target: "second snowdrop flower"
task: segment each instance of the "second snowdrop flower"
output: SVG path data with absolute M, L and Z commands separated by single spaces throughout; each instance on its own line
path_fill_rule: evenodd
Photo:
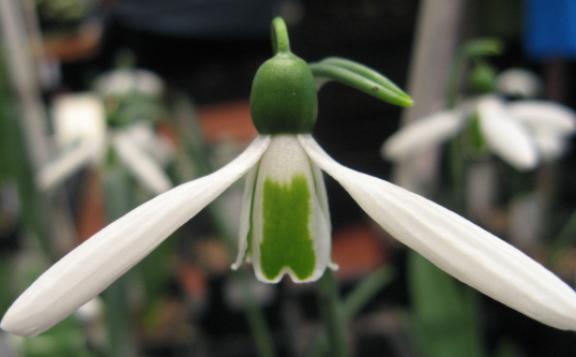
M 404 160 L 430 147 L 437 146 L 476 124 L 480 134 L 490 150 L 492 152 L 518 170 L 527 170 L 535 168 L 539 162 L 558 158 L 567 146 L 567 138 L 576 131 L 576 119 L 574 112 L 560 105 L 543 101 L 525 100 L 507 104 L 495 96 L 485 96 L 453 110 L 443 111 L 422 119 L 403 128 L 389 138 L 382 147 L 382 153 L 386 158 L 396 161 Z
M 167 144 L 154 134 L 149 123 L 144 121 L 136 121 L 122 127 L 107 129 L 105 109 L 100 98 L 92 94 L 85 93 L 62 96 L 55 101 L 53 112 L 55 127 L 56 139 L 59 153 L 57 157 L 43 166 L 37 176 L 37 183 L 41 190 L 48 191 L 59 185 L 84 166 L 99 166 L 105 161 L 107 152 L 111 149 L 121 162 L 145 189 L 154 194 L 158 194 L 168 190 L 172 186 L 161 165 L 155 157 L 155 153 L 149 149 L 151 145 L 156 147 L 155 152 L 163 148 L 165 153 Z

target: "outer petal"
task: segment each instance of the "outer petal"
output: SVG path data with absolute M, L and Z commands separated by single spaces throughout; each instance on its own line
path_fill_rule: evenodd
M 258 164 L 250 170 L 245 179 L 245 184 L 242 202 L 240 222 L 239 233 L 238 253 L 235 261 L 231 267 L 233 270 L 237 270 L 242 264 L 246 258 L 251 259 L 247 251 L 248 247 L 248 242 L 251 225 L 251 215 L 255 181 L 258 169 Z
M 576 295 L 572 289 L 548 270 L 515 248 L 486 231 L 454 213 L 426 199 L 380 179 L 343 167 L 326 154 L 310 136 L 301 136 L 300 140 L 305 150 L 314 162 L 338 181 L 374 220 L 396 238 L 401 241 L 456 278 L 504 304 L 548 325 L 561 329 L 576 329 Z
M 127 167 L 141 184 L 151 192 L 155 194 L 159 194 L 166 191 L 172 187 L 170 180 L 166 175 L 160 165 L 144 152 L 140 148 L 133 140 L 128 133 L 120 133 L 115 134 L 112 140 L 112 144 L 116 151 L 120 159 Z
M 535 167 L 537 163 L 537 153 L 536 148 L 527 131 L 522 125 L 512 119 L 500 101 L 494 97 L 486 97 L 478 101 L 478 112 L 480 119 L 480 128 L 488 145 L 492 151 L 517 169 L 522 170 L 531 169 Z
M 409 155 L 439 144 L 456 134 L 460 129 L 463 123 L 463 120 L 459 112 L 453 111 L 443 111 L 422 119 L 401 129 L 389 138 L 384 144 L 382 148 L 382 152 L 383 156 L 389 159 L 398 161 L 407 158 Z
M 508 109 L 511 116 L 527 126 L 529 130 L 537 135 L 541 132 L 546 133 L 554 133 L 560 135 L 568 135 L 573 134 L 576 130 L 576 117 L 573 111 L 564 106 L 550 102 L 538 101 L 521 101 L 509 105 Z
M 58 185 L 67 179 L 76 172 L 83 167 L 94 161 L 97 157 L 100 150 L 99 149 L 98 145 L 88 140 L 82 140 L 79 144 L 68 151 L 66 151 L 54 161 L 48 163 L 41 169 L 36 179 L 38 185 L 41 190 L 47 191 Z
M 179 227 L 196 214 L 239 178 L 258 161 L 269 144 L 269 137 L 257 138 L 238 158 L 216 172 L 177 187 L 151 200 L 128 213 L 96 234 L 65 256 L 37 279 L 14 303 L 6 313 L 0 325 L 5 330 L 18 335 L 34 335 L 42 332 L 61 320 L 102 291 L 142 259 Z

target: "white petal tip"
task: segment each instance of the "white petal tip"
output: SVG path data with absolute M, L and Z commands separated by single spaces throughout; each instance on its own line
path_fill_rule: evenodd
M 513 165 L 517 170 L 523 171 L 527 171 L 532 170 L 536 168 L 538 164 L 538 160 L 536 156 L 528 158 L 526 158 L 523 160 L 517 160 L 513 162 L 510 160 L 508 160 L 512 166 Z
M 0 328 L 5 331 L 12 334 L 20 336 L 35 336 L 42 332 L 38 327 L 32 327 L 27 324 L 20 319 L 15 316 L 10 309 L 5 315 L 0 323 Z

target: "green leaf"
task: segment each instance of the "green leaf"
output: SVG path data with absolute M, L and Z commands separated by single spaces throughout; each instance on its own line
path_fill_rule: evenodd
M 461 49 L 464 55 L 469 58 L 472 58 L 501 55 L 503 48 L 503 43 L 499 39 L 493 38 L 478 38 L 466 42 Z
M 346 59 L 335 57 L 329 57 L 319 62 L 310 64 L 313 74 L 317 77 L 333 80 L 366 93 L 388 103 L 405 107 L 413 105 L 413 101 L 411 97 L 391 81 L 380 73 L 362 64 Z
M 350 320 L 354 318 L 363 307 L 380 291 L 387 285 L 390 283 L 393 277 L 393 273 L 389 267 L 383 267 L 372 273 L 362 280 L 346 298 L 343 305 L 345 317 Z
M 428 357 L 457 357 L 462 356 L 479 357 L 483 356 L 482 346 L 478 329 L 475 298 L 474 292 L 468 287 L 460 283 L 439 269 L 415 252 L 409 252 L 409 284 L 412 307 L 413 321 L 419 348 Z
M 29 357 L 73 356 L 84 357 L 95 356 L 88 351 L 87 344 L 83 331 L 79 323 L 73 317 L 69 317 L 48 331 L 39 336 L 31 337 L 23 339 L 22 350 L 22 355 Z

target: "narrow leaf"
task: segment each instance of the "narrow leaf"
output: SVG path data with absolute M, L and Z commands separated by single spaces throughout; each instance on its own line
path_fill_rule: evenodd
M 333 80 L 359 90 L 391 104 L 407 107 L 413 104 L 412 98 L 387 78 L 376 71 L 359 63 L 344 59 L 335 57 L 331 57 L 310 65 L 312 71 L 315 76 Z

